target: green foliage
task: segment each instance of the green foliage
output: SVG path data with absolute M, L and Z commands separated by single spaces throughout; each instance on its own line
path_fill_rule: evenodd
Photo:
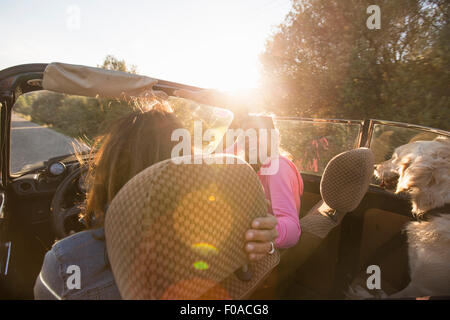
M 132 111 L 134 107 L 129 103 L 117 100 L 98 99 L 87 97 L 66 95 L 54 92 L 44 91 L 37 91 L 20 96 L 14 106 L 14 111 L 29 117 L 34 122 L 40 124 L 49 126 L 58 131 L 63 133 L 68 136 L 85 140 L 91 140 L 104 132 L 112 121 Z
M 260 58 L 263 65 L 263 84 L 266 94 L 266 107 L 277 114 L 327 118 L 349 118 L 353 119 L 376 118 L 419 124 L 449 130 L 450 98 L 448 87 L 450 80 L 450 35 L 447 3 L 443 0 L 382 0 L 375 2 L 381 8 L 381 30 L 371 30 L 366 27 L 367 14 L 366 10 L 374 1 L 362 0 L 293 0 L 293 7 L 285 21 L 267 42 L 265 51 Z
M 115 56 L 111 55 L 107 55 L 104 60 L 103 64 L 102 65 L 98 65 L 98 67 L 108 70 L 127 72 L 135 74 L 137 73 L 137 67 L 133 65 L 129 66 L 128 67 L 125 61 L 126 60 L 120 60 L 115 57 Z
M 41 91 L 23 95 L 19 97 L 14 106 L 14 111 L 29 117 L 32 121 L 40 124 L 47 125 L 73 138 L 80 138 L 84 140 L 91 140 L 106 130 L 106 129 L 112 121 L 132 111 L 134 107 L 130 104 L 126 102 L 112 99 L 100 99 L 78 96 L 71 96 L 53 92 Z M 124 60 L 119 60 L 112 55 L 108 55 L 100 67 L 106 69 L 134 73 L 136 73 L 136 66 L 130 66 L 129 68 Z

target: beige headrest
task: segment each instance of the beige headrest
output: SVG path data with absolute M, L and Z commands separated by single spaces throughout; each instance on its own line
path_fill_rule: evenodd
M 230 155 L 217 155 L 205 159 L 215 162 L 220 158 L 225 163 L 229 160 L 232 164 L 186 164 L 176 164 L 170 159 L 151 166 L 132 178 L 118 193 L 109 206 L 105 220 L 105 232 L 108 255 L 114 276 L 123 299 L 198 299 L 202 298 L 231 299 L 242 298 L 252 290 L 266 274 L 279 263 L 279 252 L 257 263 L 251 263 L 249 267 L 250 281 L 243 281 L 234 273 L 248 263 L 244 248 L 245 242 L 244 233 L 250 228 L 253 218 L 267 215 L 267 205 L 263 189 L 256 174 L 249 165 Z
M 327 205 L 336 211 L 344 213 L 353 211 L 358 206 L 368 189 L 374 170 L 374 157 L 372 151 L 366 148 L 360 148 L 341 153 L 330 160 L 325 169 L 321 179 L 320 190 L 322 198 Z

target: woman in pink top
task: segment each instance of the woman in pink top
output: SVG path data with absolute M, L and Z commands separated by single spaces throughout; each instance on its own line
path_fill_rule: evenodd
M 287 248 L 296 244 L 299 238 L 301 232 L 299 222 L 300 198 L 303 191 L 303 183 L 301 177 L 293 163 L 287 158 L 283 156 L 279 156 L 274 158 L 262 160 L 258 159 L 258 163 L 253 166 L 259 177 L 266 193 L 266 197 L 270 203 L 269 210 L 274 216 L 261 217 L 257 218 L 252 222 L 251 229 L 247 231 L 245 236 L 247 241 L 245 248 L 249 256 L 250 260 L 258 260 L 273 252 L 274 246 L 281 248 Z M 242 104 L 238 101 L 234 101 L 233 97 L 227 95 L 214 90 L 205 90 L 193 91 L 181 89 L 174 92 L 175 95 L 202 103 L 226 107 L 234 106 L 234 110 L 241 110 Z M 247 117 L 242 126 L 244 130 L 250 128 L 274 128 L 273 121 L 271 117 Z M 272 175 L 268 175 L 262 174 L 264 169 L 271 166 L 275 161 L 278 165 L 278 169 L 276 173 Z M 235 145 L 224 152 L 237 154 L 237 149 Z M 261 121 L 249 121 L 257 118 Z
M 274 245 L 278 248 L 288 248 L 295 245 L 298 242 L 301 232 L 299 220 L 300 202 L 300 198 L 303 192 L 303 182 L 301 176 L 293 162 L 286 157 L 280 154 L 278 145 L 276 143 L 277 150 L 271 150 L 271 145 L 270 132 L 275 129 L 272 118 L 268 116 L 249 116 L 242 124 L 242 130 L 254 129 L 258 132 L 261 129 L 267 129 L 268 133 L 268 137 L 267 142 L 258 138 L 258 143 L 257 150 L 251 150 L 250 143 L 246 143 L 245 158 L 249 163 L 249 153 L 253 152 L 257 152 L 258 158 L 257 163 L 252 165 L 257 173 L 264 188 L 266 198 L 270 203 L 271 211 L 277 219 L 276 229 L 278 233 Z M 259 149 L 260 143 L 267 143 L 267 157 L 260 159 Z M 242 151 L 238 149 L 238 144 L 232 150 L 238 154 Z
M 272 212 L 277 219 L 278 223 L 276 227 L 278 234 L 274 245 L 278 248 L 287 248 L 293 246 L 298 242 L 301 232 L 299 220 L 300 202 L 300 198 L 303 192 L 303 182 L 299 172 L 293 163 L 286 156 L 278 155 L 279 166 L 278 173 L 271 175 L 262 175 L 258 171 L 258 175 L 265 191 L 266 198 L 270 201 Z M 271 166 L 270 163 L 266 165 Z

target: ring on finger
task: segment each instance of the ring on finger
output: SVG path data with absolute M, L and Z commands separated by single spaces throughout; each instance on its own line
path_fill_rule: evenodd
M 269 252 L 267 253 L 270 255 L 272 255 L 275 251 L 274 243 L 271 241 L 270 242 L 271 248 Z

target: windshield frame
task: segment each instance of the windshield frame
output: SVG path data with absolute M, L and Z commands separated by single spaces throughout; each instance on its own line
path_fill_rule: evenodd
M 370 148 L 371 143 L 375 125 L 382 125 L 402 128 L 411 129 L 427 132 L 448 137 L 450 138 L 450 132 L 440 129 L 429 127 L 418 125 L 406 123 L 391 121 L 375 119 L 371 119 L 369 120 L 367 141 L 364 147 Z

